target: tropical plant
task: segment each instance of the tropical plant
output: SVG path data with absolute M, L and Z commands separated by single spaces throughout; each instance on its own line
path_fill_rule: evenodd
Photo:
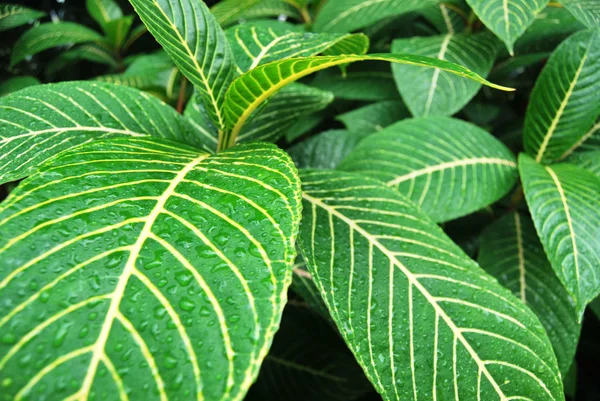
M 91 80 L 29 86 L 0 98 L 0 183 L 7 195 L 0 205 L 0 400 L 371 400 L 564 400 L 575 395 L 577 371 L 574 361 L 584 318 L 597 319 L 600 285 L 600 14 L 597 2 L 566 0 L 561 4 L 540 0 L 394 1 L 352 0 L 225 0 L 210 8 L 200 0 L 129 0 L 162 50 L 135 58 L 126 71 Z M 14 47 L 13 62 L 55 45 L 81 43 L 64 54 L 91 46 L 121 55 L 133 21 L 113 0 L 88 0 L 87 8 L 106 36 L 74 23 L 42 24 L 29 30 Z M 26 10 L 27 17 L 0 17 L 0 26 L 15 26 L 41 16 Z M 170 90 L 163 100 L 178 100 L 176 109 L 151 94 L 156 86 Z

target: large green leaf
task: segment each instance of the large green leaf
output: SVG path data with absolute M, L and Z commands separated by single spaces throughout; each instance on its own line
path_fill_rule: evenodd
M 600 26 L 600 2 L 593 0 L 560 0 L 560 1 L 568 11 L 576 17 L 582 23 L 589 27 L 596 27 Z
M 144 93 L 125 87 L 102 83 L 80 82 L 69 82 L 28 88 L 0 99 L 0 182 L 12 181 L 25 177 L 41 164 L 58 153 L 73 146 L 93 139 L 114 136 L 157 136 L 193 145 L 201 145 L 194 128 L 171 108 L 158 100 Z
M 299 119 L 325 108 L 333 101 L 333 95 L 328 92 L 297 83 L 293 83 L 283 88 L 262 108 L 257 110 L 248 123 L 243 128 L 235 143 L 258 141 L 275 142 Z M 201 139 L 204 147 L 212 152 L 217 151 L 218 133 L 215 127 L 210 123 L 202 106 L 199 102 L 193 99 L 187 106 L 185 114 L 201 133 Z
M 328 34 L 304 32 L 295 25 L 280 23 L 270 24 L 260 23 L 237 25 L 227 30 L 226 33 L 234 55 L 239 73 L 243 73 L 260 65 L 286 58 L 314 56 L 326 52 L 330 54 L 365 54 L 369 46 L 369 38 L 362 34 Z
M 453 74 L 442 71 L 438 69 L 426 71 L 410 65 L 393 65 L 394 78 L 404 101 L 414 116 L 441 115 L 451 115 L 459 111 L 473 98 L 482 85 L 477 82 L 463 79 Z M 483 77 L 488 75 L 494 63 L 498 47 L 496 39 L 488 33 L 474 35 L 462 34 L 449 34 L 441 36 L 421 37 L 395 40 L 392 45 L 392 52 L 397 53 L 414 54 L 449 61 L 463 66 Z
M 393 400 L 564 400 L 560 377 L 550 342 L 536 316 L 507 290 L 486 274 L 414 205 L 399 194 L 361 176 L 331 171 L 306 171 L 301 173 L 304 211 L 299 242 L 305 261 L 340 331 L 370 380 L 386 401 Z
M 2 4 L 0 7 L 0 32 L 16 27 L 26 24 L 29 22 L 47 15 L 43 12 L 39 11 L 20 5 L 14 4 Z
M 600 177 L 600 150 L 595 151 L 578 152 L 572 155 L 565 160 L 565 162 L 576 165 L 585 169 Z
M 106 26 L 111 22 L 123 18 L 123 12 L 119 5 L 115 0 L 86 0 L 86 7 L 89 14 L 106 33 Z
M 280 328 L 275 337 L 272 347 L 264 361 L 257 382 L 253 385 L 244 401 L 305 401 L 309 400 L 350 401 L 373 389 L 341 338 L 329 323 L 309 309 L 306 304 L 299 304 L 297 300 L 290 300 L 284 312 Z M 316 296 L 321 297 L 317 290 Z
M 515 42 L 533 22 L 538 14 L 544 9 L 549 0 L 467 0 L 467 2 L 485 25 L 497 36 L 505 43 L 510 53 L 513 53 L 513 46 Z
M 234 75 L 234 65 L 232 53 L 223 31 L 202 0 L 182 0 L 177 2 L 168 0 L 129 0 L 150 32 L 162 46 L 182 72 L 198 90 L 209 117 L 219 130 L 224 130 L 225 124 L 223 109 L 225 92 Z
M 11 66 L 15 65 L 26 58 L 34 55 L 48 49 L 60 46 L 89 42 L 99 42 L 103 41 L 103 37 L 98 33 L 80 24 L 69 22 L 58 22 L 56 23 L 47 23 L 39 25 L 29 30 L 15 43 L 11 57 Z
M 60 54 L 46 65 L 46 75 L 50 78 L 54 78 L 55 75 L 66 67 L 78 62 L 85 60 L 92 62 L 106 65 L 114 69 L 118 68 L 118 62 L 115 58 L 115 54 L 106 47 L 93 43 L 86 43 L 60 53 Z
M 314 30 L 324 32 L 350 32 L 370 25 L 386 18 L 395 16 L 424 8 L 430 5 L 441 2 L 438 0 L 328 0 L 320 11 L 314 23 Z
M 356 147 L 359 142 L 372 133 L 372 131 L 358 131 L 336 130 L 330 130 L 311 137 L 290 148 L 289 153 L 296 165 L 300 168 L 311 168 L 332 169 L 337 167 L 341 161 L 345 159 Z
M 38 399 L 56 397 L 72 399 L 189 400 L 241 400 L 254 380 L 277 329 L 285 302 L 295 254 L 294 242 L 300 217 L 300 189 L 297 173 L 286 154 L 270 144 L 243 145 L 214 157 L 165 140 L 128 138 L 90 143 L 60 156 L 13 191 L 0 213 L 0 285 L 2 341 L 0 345 L 0 380 L 4 397 Z
M 600 27 L 599 29 L 580 32 L 572 36 L 561 44 L 551 56 L 535 85 L 527 111 L 524 129 L 524 146 L 527 152 L 535 157 L 536 161 L 551 162 L 564 157 L 585 140 L 585 136 L 600 114 Z
M 491 83 L 464 67 L 449 62 L 416 55 L 396 54 L 382 54 L 356 55 L 321 56 L 287 59 L 262 65 L 251 70 L 234 80 L 227 92 L 225 99 L 225 113 L 228 127 L 231 131 L 225 136 L 222 145 L 225 148 L 232 146 L 238 133 L 255 110 L 266 100 L 280 89 L 290 83 L 310 74 L 333 66 L 351 63 L 359 61 L 385 61 L 441 69 L 463 77 L 466 77 L 498 89 L 511 90 Z
M 519 168 L 526 199 L 539 236 L 555 273 L 575 300 L 578 316 L 580 321 L 587 304 L 600 294 L 600 217 L 598 213 L 600 206 L 600 178 L 583 168 L 568 164 L 545 166 L 536 163 L 530 156 L 522 154 L 519 159 Z
M 336 117 L 336 119 L 344 123 L 347 129 L 351 131 L 362 132 L 368 133 L 378 131 L 402 119 L 411 117 L 406 107 L 401 101 L 395 100 L 389 100 L 370 104 L 366 106 L 345 113 Z
M 248 19 L 261 18 L 277 17 L 281 15 L 289 16 L 297 19 L 300 18 L 298 11 L 289 1 L 283 0 L 221 0 L 210 9 L 212 13 L 220 24 L 224 26 L 231 25 L 239 21 L 244 21 Z
M 420 206 L 424 212 L 437 222 L 446 221 L 469 214 L 487 206 L 507 194 L 517 181 L 517 166 L 514 155 L 499 141 L 481 128 L 463 121 L 446 117 L 431 117 L 405 120 L 395 124 L 363 140 L 355 150 L 340 164 L 339 169 L 363 174 L 377 179 L 396 189 Z
M 451 0 L 439 4 L 435 4 L 423 9 L 421 12 L 425 18 L 433 24 L 437 28 L 440 33 L 447 33 L 454 34 L 463 31 L 467 25 L 468 6 L 464 0 Z
M 516 295 L 535 312 L 547 332 L 554 349 L 562 376 L 566 376 L 573 361 L 578 342 L 581 327 L 577 320 L 574 303 L 567 291 L 554 273 L 536 233 L 533 223 L 529 217 L 513 212 L 504 216 L 487 227 L 482 236 L 478 259 L 480 266 Z

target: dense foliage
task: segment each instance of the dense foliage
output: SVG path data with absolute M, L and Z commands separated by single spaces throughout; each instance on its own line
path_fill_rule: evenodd
M 0 114 L 0 400 L 299 400 L 382 400 L 529 401 L 598 400 L 597 362 L 600 352 L 600 0 L 225 0 L 206 4 L 200 0 L 69 0 L 0 4 L 0 30 L 3 36 Z

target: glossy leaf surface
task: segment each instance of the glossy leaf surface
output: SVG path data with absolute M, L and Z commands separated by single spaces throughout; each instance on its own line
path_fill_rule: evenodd
M 463 253 L 444 233 L 409 201 L 397 193 L 361 176 L 339 172 L 302 171 L 304 213 L 300 231 L 300 247 L 310 272 L 322 295 L 338 328 L 374 386 L 385 400 L 503 400 L 510 399 L 563 400 L 561 380 L 549 340 L 535 315 Z
M 165 140 L 128 138 L 91 143 L 60 156 L 13 191 L 0 210 L 0 298 L 3 305 L 0 318 L 3 340 L 0 344 L 0 380 L 3 394 L 18 398 L 40 399 L 51 395 L 74 399 L 165 400 L 169 399 L 240 400 L 254 380 L 277 329 L 285 301 L 295 255 L 294 243 L 299 221 L 300 188 L 297 173 L 286 154 L 270 144 L 255 144 L 242 146 L 214 156 Z
M 161 137 L 193 145 L 199 144 L 194 128 L 171 108 L 153 97 L 142 92 L 121 86 L 102 83 L 80 82 L 70 82 L 28 88 L 0 99 L 0 182 L 12 181 L 25 177 L 40 165 L 60 152 L 78 144 L 91 140 L 112 136 L 129 136 L 133 137 L 152 136 Z
M 600 178 L 582 168 L 567 164 L 544 166 L 538 164 L 530 157 L 524 154 L 519 157 L 519 168 L 527 203 L 540 238 L 553 269 L 576 303 L 578 318 L 581 319 L 586 305 L 600 293 L 600 217 L 597 212 L 600 205 Z
M 554 272 L 545 254 L 531 219 L 518 213 L 512 212 L 504 216 L 487 227 L 482 236 L 478 259 L 480 266 L 518 297 L 535 312 L 547 332 L 554 349 L 562 376 L 566 377 L 575 355 L 581 327 L 577 320 L 574 302 Z
M 408 197 L 436 222 L 446 221 L 472 213 L 493 203 L 510 191 L 517 179 L 517 165 L 514 155 L 502 143 L 485 131 L 478 127 L 460 120 L 443 117 L 431 117 L 401 121 L 363 140 L 357 147 L 340 165 L 338 169 L 363 174 L 377 179 Z

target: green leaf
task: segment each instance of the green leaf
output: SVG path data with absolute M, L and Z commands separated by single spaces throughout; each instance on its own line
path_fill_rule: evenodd
M 86 7 L 89 14 L 105 32 L 107 32 L 106 27 L 110 22 L 123 18 L 123 11 L 115 0 L 86 0 Z
M 319 315 L 324 319 L 333 324 L 333 322 L 325 304 L 316 286 L 313 281 L 311 276 L 302 257 L 298 252 L 295 264 L 293 270 L 293 279 L 290 288 L 292 291 L 303 299 L 311 310 Z M 289 301 L 287 305 L 291 305 Z
M 511 54 L 513 53 L 513 46 L 515 42 L 533 22 L 538 14 L 546 7 L 548 0 L 466 0 L 471 7 L 475 13 L 488 28 L 499 38 L 503 41 Z
M 426 71 L 410 65 L 393 65 L 394 78 L 404 101 L 414 116 L 441 115 L 452 115 L 462 109 L 475 95 L 481 87 L 481 83 L 463 79 L 450 73 L 444 72 L 438 69 Z M 498 48 L 496 40 L 492 35 L 485 33 L 476 35 L 460 34 L 449 34 L 441 36 L 421 37 L 395 40 L 392 44 L 392 52 L 418 55 L 436 58 L 462 65 L 484 78 L 488 75 L 494 63 Z
M 582 168 L 567 164 L 544 166 L 538 164 L 528 155 L 522 154 L 519 158 L 519 168 L 526 199 L 539 236 L 555 273 L 575 300 L 579 320 L 581 320 L 586 305 L 594 299 L 600 292 L 600 217 L 597 212 L 600 205 L 600 178 Z
M 0 252 L 3 262 L 0 271 L 0 296 L 3 306 L 0 320 L 4 340 L 0 345 L 0 376 L 5 394 L 12 398 L 58 396 L 85 399 L 95 394 L 103 399 L 175 399 L 240 400 L 254 380 L 277 329 L 285 301 L 295 255 L 294 243 L 300 216 L 300 189 L 297 173 L 286 154 L 270 144 L 245 145 L 213 157 L 167 140 L 129 138 L 90 143 L 60 156 L 13 191 L 0 213 Z
M 383 102 L 373 103 L 345 113 L 336 117 L 336 119 L 344 123 L 348 130 L 358 132 L 365 132 L 369 133 L 379 131 L 392 124 L 400 120 L 411 117 L 405 105 L 400 101 L 381 101 Z
M 0 179 L 0 183 L 16 180 L 27 176 L 40 165 L 60 152 L 76 145 L 93 139 L 114 136 L 128 136 L 132 137 L 153 136 L 166 138 L 193 145 L 199 144 L 194 128 L 170 107 L 146 94 L 126 87 L 102 83 L 80 82 L 70 82 L 28 88 L 0 99 Z
M 268 101 L 264 108 L 256 110 L 255 115 L 251 117 L 249 123 L 245 125 L 237 139 L 236 143 L 240 143 L 256 141 L 274 142 L 281 138 L 290 127 L 299 119 L 325 108 L 333 101 L 333 94 L 305 85 L 295 83 L 283 88 Z M 185 115 L 198 129 L 202 134 L 201 138 L 204 147 L 212 152 L 217 151 L 218 133 L 215 127 L 207 119 L 205 110 L 194 98 L 187 106 Z
M 331 169 L 335 168 L 355 149 L 359 142 L 372 133 L 372 131 L 358 131 L 336 130 L 330 130 L 311 137 L 290 148 L 289 153 L 296 165 L 300 168 L 314 168 Z
M 37 78 L 30 76 L 19 76 L 10 78 L 4 81 L 0 85 L 0 97 L 5 96 L 9 94 L 31 86 L 40 85 L 41 83 Z
M 446 33 L 453 34 L 461 32 L 466 28 L 468 8 L 464 0 L 455 0 L 453 1 L 449 1 L 439 4 L 435 4 L 423 9 L 421 12 L 425 18 L 435 26 L 440 33 Z
M 228 26 L 238 22 L 250 19 L 278 17 L 282 14 L 296 19 L 300 19 L 300 15 L 295 7 L 285 0 L 221 0 L 211 8 L 211 12 L 222 26 Z
M 439 3 L 439 0 L 328 0 L 320 11 L 315 21 L 314 26 L 315 31 L 326 32 L 350 32 L 370 25 L 386 18 L 395 16 L 421 9 L 433 4 Z
M 175 2 L 168 0 L 129 0 L 150 32 L 170 56 L 180 70 L 198 90 L 210 118 L 219 130 L 223 130 L 225 126 L 225 120 L 223 109 L 225 92 L 234 74 L 233 56 L 224 33 L 202 0 L 183 0 Z
M 113 45 L 116 49 L 120 49 L 123 45 L 128 36 L 132 26 L 134 17 L 135 16 L 131 15 L 109 22 L 105 27 L 105 31 L 108 39 Z
M 566 376 L 574 358 L 581 328 L 577 321 L 574 302 L 555 274 L 545 255 L 531 218 L 512 212 L 504 216 L 487 227 L 482 236 L 478 260 L 479 265 L 518 297 L 535 312 L 547 332 L 554 349 L 562 376 Z
M 561 380 L 550 343 L 537 317 L 508 291 L 491 278 L 414 205 L 399 194 L 363 177 L 342 172 L 302 171 L 304 217 L 301 224 L 299 243 L 305 261 L 342 335 L 370 380 L 386 401 L 403 399 L 442 400 L 564 400 Z
M 16 4 L 2 4 L 0 7 L 0 32 L 26 24 L 34 20 L 44 17 L 46 13 Z
M 69 22 L 58 22 L 41 24 L 29 30 L 24 34 L 20 38 L 15 44 L 13 50 L 10 63 L 12 67 L 21 61 L 45 50 L 56 47 L 81 43 L 92 42 L 99 42 L 103 41 L 103 37 L 96 32 L 80 24 Z
M 367 61 L 359 64 L 353 64 L 348 67 L 345 73 L 341 73 L 338 69 L 332 69 L 320 71 L 311 81 L 310 85 L 333 93 L 336 99 L 368 101 L 398 100 L 399 96 L 393 78 L 390 65 L 384 63 Z
M 560 2 L 574 17 L 587 26 L 591 28 L 600 26 L 600 3 L 595 0 L 560 0 Z
M 298 305 L 296 301 L 290 300 L 284 311 L 281 326 L 275 337 L 273 345 L 262 366 L 258 380 L 252 387 L 244 401 L 302 401 L 313 400 L 346 401 L 354 400 L 372 388 L 341 338 L 324 319 L 316 315 L 304 305 Z M 318 291 L 316 295 L 320 298 Z
M 581 144 L 586 134 L 600 114 L 600 29 L 578 32 L 561 44 L 553 53 L 537 81 L 532 93 L 526 116 L 524 130 L 524 149 L 539 162 L 551 162 L 565 157 Z
M 305 57 L 317 55 L 325 52 L 329 54 L 365 54 L 369 46 L 369 38 L 362 34 L 324 34 L 303 32 L 293 25 L 280 23 L 276 24 L 264 24 L 256 23 L 236 26 L 225 31 L 235 58 L 239 73 L 242 74 L 260 65 L 287 58 L 296 57 Z
M 449 62 L 416 55 L 394 54 L 382 54 L 356 55 L 320 56 L 288 59 L 270 63 L 254 68 L 233 81 L 225 96 L 225 112 L 228 128 L 232 131 L 223 137 L 222 145 L 226 148 L 232 146 L 238 133 L 255 110 L 266 100 L 280 89 L 290 83 L 310 74 L 333 66 L 368 60 L 373 61 L 386 61 L 394 63 L 408 64 L 425 67 L 438 68 L 485 84 L 498 89 L 511 90 L 506 88 L 492 84 L 466 68 Z
M 118 64 L 113 53 L 112 53 L 105 47 L 92 43 L 88 43 L 77 46 L 61 53 L 47 65 L 46 70 L 47 75 L 52 78 L 60 71 L 68 66 L 83 60 L 106 65 L 114 69 L 118 67 Z
M 565 162 L 576 165 L 587 170 L 596 175 L 600 177 L 600 151 L 589 151 L 585 152 L 580 152 L 573 154 L 565 160 Z
M 365 139 L 339 166 L 341 170 L 363 174 L 377 179 L 411 199 L 430 217 L 437 222 L 447 221 L 469 214 L 485 207 L 500 199 L 511 190 L 517 179 L 517 166 L 514 155 L 499 141 L 481 128 L 461 120 L 444 117 L 432 117 L 405 120 L 395 124 Z

